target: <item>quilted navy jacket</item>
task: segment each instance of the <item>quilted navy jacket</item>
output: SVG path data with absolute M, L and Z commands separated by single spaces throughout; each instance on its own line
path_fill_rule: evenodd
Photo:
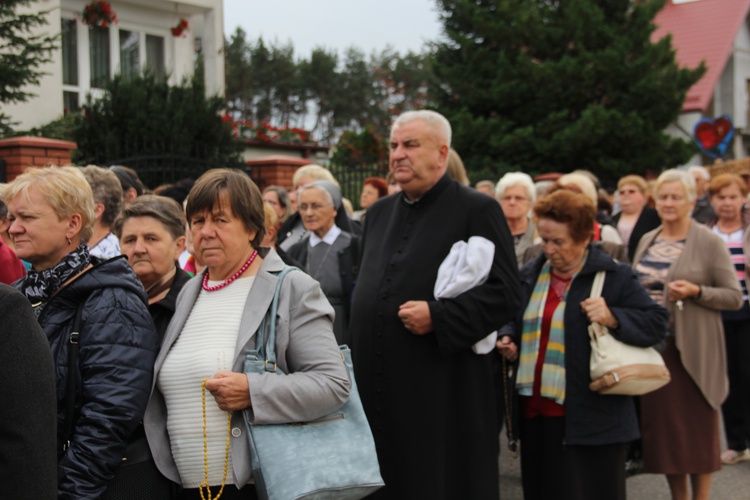
M 604 270 L 606 274 L 602 295 L 611 311 L 618 320 L 619 328 L 611 332 L 617 339 L 630 344 L 645 347 L 655 345 L 663 341 L 667 327 L 667 314 L 665 309 L 654 302 L 640 284 L 629 266 L 616 262 L 595 247 L 590 245 L 588 258 L 583 268 L 572 282 L 567 298 L 567 305 L 564 316 L 566 382 L 565 419 L 565 443 L 572 445 L 602 445 L 627 442 L 639 438 L 639 431 L 633 399 L 628 396 L 600 395 L 590 390 L 588 386 L 591 382 L 589 362 L 591 352 L 587 330 L 589 321 L 579 304 L 589 297 L 594 277 L 598 271 Z M 515 322 L 502 328 L 499 335 L 509 335 L 520 345 L 522 317 L 546 257 L 542 255 L 525 265 L 521 272 L 521 282 L 523 302 Z
M 97 499 L 102 497 L 122 458 L 128 439 L 143 417 L 150 392 L 158 339 L 147 305 L 147 295 L 124 257 L 117 257 L 106 261 L 92 260 L 95 265 L 68 285 L 52 298 L 38 318 L 47 336 L 55 359 L 58 407 L 58 436 L 64 424 L 66 379 L 70 374 L 78 377 L 73 433 L 70 446 L 58 463 L 59 499 Z M 79 346 L 79 365 L 73 374 L 69 369 L 68 358 L 69 340 L 78 306 L 84 301 Z

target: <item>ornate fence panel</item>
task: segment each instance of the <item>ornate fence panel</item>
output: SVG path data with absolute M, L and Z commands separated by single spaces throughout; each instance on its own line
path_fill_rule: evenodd
M 218 156 L 199 144 L 193 144 L 189 146 L 184 146 L 164 141 L 130 143 L 114 149 L 105 149 L 97 151 L 90 155 L 77 158 L 76 163 L 80 165 L 93 164 L 104 166 L 122 165 L 135 169 L 144 185 L 152 189 L 160 185 L 173 183 L 185 178 L 197 179 L 201 174 L 210 169 L 220 167 L 246 169 L 240 159 L 234 162 L 221 161 L 214 159 Z

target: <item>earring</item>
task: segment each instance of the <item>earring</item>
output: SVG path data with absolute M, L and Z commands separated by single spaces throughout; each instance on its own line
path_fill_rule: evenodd
M 71 239 L 70 238 L 66 238 L 68 246 L 69 245 L 73 244 L 72 243 Z

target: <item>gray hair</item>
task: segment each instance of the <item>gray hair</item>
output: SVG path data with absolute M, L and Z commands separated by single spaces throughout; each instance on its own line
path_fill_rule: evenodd
M 439 136 L 445 140 L 446 145 L 450 147 L 451 143 L 452 135 L 451 125 L 443 115 L 431 110 L 415 110 L 405 112 L 398 116 L 391 127 L 391 135 L 396 128 L 416 120 L 421 120 L 427 123 L 437 132 Z
M 303 192 L 310 189 L 315 189 L 324 194 L 325 197 L 330 206 L 331 206 L 338 210 L 341 207 L 342 199 L 338 186 L 328 181 L 316 181 L 302 187 L 299 192 L 300 197 Z
M 120 238 L 124 224 L 128 219 L 135 217 L 150 217 L 160 222 L 175 240 L 185 234 L 186 223 L 184 214 L 181 205 L 171 198 L 155 195 L 144 195 L 139 197 L 131 204 L 124 208 L 121 215 L 115 223 L 113 231 L 118 238 Z
M 291 211 L 291 201 L 290 201 L 287 189 L 277 185 L 270 185 L 265 188 L 262 193 L 264 194 L 271 191 L 276 193 L 279 203 L 287 212 Z
M 695 201 L 697 197 L 697 189 L 694 177 L 687 171 L 673 168 L 665 171 L 658 177 L 654 185 L 653 191 L 654 197 L 656 200 L 658 191 L 663 184 L 667 182 L 680 182 L 683 184 L 688 201 L 691 202 Z
M 693 165 L 695 166 L 690 166 L 687 170 L 688 173 L 692 175 L 696 172 L 699 172 L 701 176 L 704 180 L 709 180 L 710 178 L 710 174 L 708 170 L 704 167 L 702 166 Z
M 536 199 L 536 189 L 533 180 L 528 174 L 521 172 L 508 172 L 499 180 L 495 191 L 497 199 L 500 200 L 504 194 L 505 190 L 511 187 L 518 186 L 525 188 L 529 202 L 533 205 Z
M 124 200 L 124 195 L 120 180 L 114 172 L 108 169 L 94 165 L 89 165 L 81 168 L 82 172 L 91 186 L 95 203 L 100 203 L 105 207 L 101 217 L 101 224 L 106 227 L 111 227 L 119 216 Z
M 475 184 L 475 189 L 479 189 L 481 187 L 487 187 L 490 191 L 494 193 L 496 188 L 496 187 L 495 183 L 489 180 L 481 180 Z

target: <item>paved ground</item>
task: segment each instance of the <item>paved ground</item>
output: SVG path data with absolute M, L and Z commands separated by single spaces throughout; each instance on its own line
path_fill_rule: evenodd
M 725 466 L 722 470 L 715 474 L 712 483 L 711 498 L 718 500 L 750 500 L 750 461 L 730 466 Z M 669 489 L 663 475 L 644 474 L 627 479 L 627 500 L 670 500 Z M 504 434 L 501 440 L 500 475 L 500 500 L 523 500 L 520 476 L 520 460 L 511 461 L 508 457 L 507 446 Z

